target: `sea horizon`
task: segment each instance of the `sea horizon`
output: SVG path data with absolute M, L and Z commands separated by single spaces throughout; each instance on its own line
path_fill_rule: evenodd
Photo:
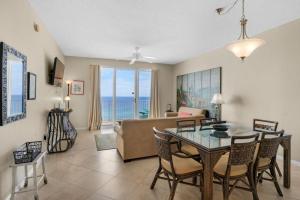
M 116 102 L 116 113 L 115 120 L 134 119 L 134 97 L 132 96 L 116 96 L 115 100 Z M 113 121 L 112 108 L 113 96 L 103 96 L 101 97 L 102 117 L 103 121 Z M 147 118 L 149 113 L 150 103 L 150 97 L 144 96 L 142 97 L 138 97 L 138 117 L 141 118 Z

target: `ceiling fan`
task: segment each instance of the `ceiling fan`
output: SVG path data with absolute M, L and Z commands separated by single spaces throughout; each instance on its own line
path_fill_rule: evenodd
M 153 63 L 153 61 L 157 58 L 148 56 L 143 56 L 140 51 L 140 47 L 135 47 L 135 49 L 132 55 L 133 56 L 131 56 L 126 59 L 130 59 L 130 63 L 129 64 L 131 65 L 135 63 L 136 61 L 140 61 L 144 62 Z

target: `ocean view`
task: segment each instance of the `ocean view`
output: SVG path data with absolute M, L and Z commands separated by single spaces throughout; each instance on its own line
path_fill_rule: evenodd
M 134 117 L 134 97 L 116 97 L 115 102 L 116 100 L 116 120 L 133 119 Z M 110 97 L 106 96 L 108 97 L 103 97 L 101 98 L 102 108 L 102 117 L 103 121 L 113 121 L 113 97 Z M 147 118 L 148 116 L 150 105 L 150 97 L 139 97 L 137 101 L 138 105 L 138 117 L 141 118 Z

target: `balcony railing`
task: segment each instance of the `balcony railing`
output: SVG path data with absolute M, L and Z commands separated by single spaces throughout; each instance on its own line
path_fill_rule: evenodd
M 115 120 L 134 119 L 134 98 L 132 97 L 116 97 L 116 115 Z M 113 121 L 113 104 L 112 97 L 102 97 L 101 101 L 102 107 L 102 120 L 105 121 Z M 138 105 L 138 118 L 148 118 L 150 105 L 150 98 L 148 97 L 142 97 L 137 100 Z

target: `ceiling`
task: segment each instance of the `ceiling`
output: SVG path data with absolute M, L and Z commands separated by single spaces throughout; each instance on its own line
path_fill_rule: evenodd
M 223 6 L 234 1 L 226 0 L 29 0 L 48 30 L 52 34 L 65 55 L 70 56 L 115 59 L 121 59 L 131 55 L 135 46 L 140 46 L 143 55 L 157 57 L 156 63 L 174 64 L 206 52 L 222 47 L 238 37 L 240 32 L 239 22 L 241 10 L 240 3 L 227 15 L 219 16 L 214 12 L 217 7 Z M 300 0 L 246 0 L 246 16 L 249 20 L 248 27 L 248 35 L 254 35 L 296 19 L 300 17 Z

